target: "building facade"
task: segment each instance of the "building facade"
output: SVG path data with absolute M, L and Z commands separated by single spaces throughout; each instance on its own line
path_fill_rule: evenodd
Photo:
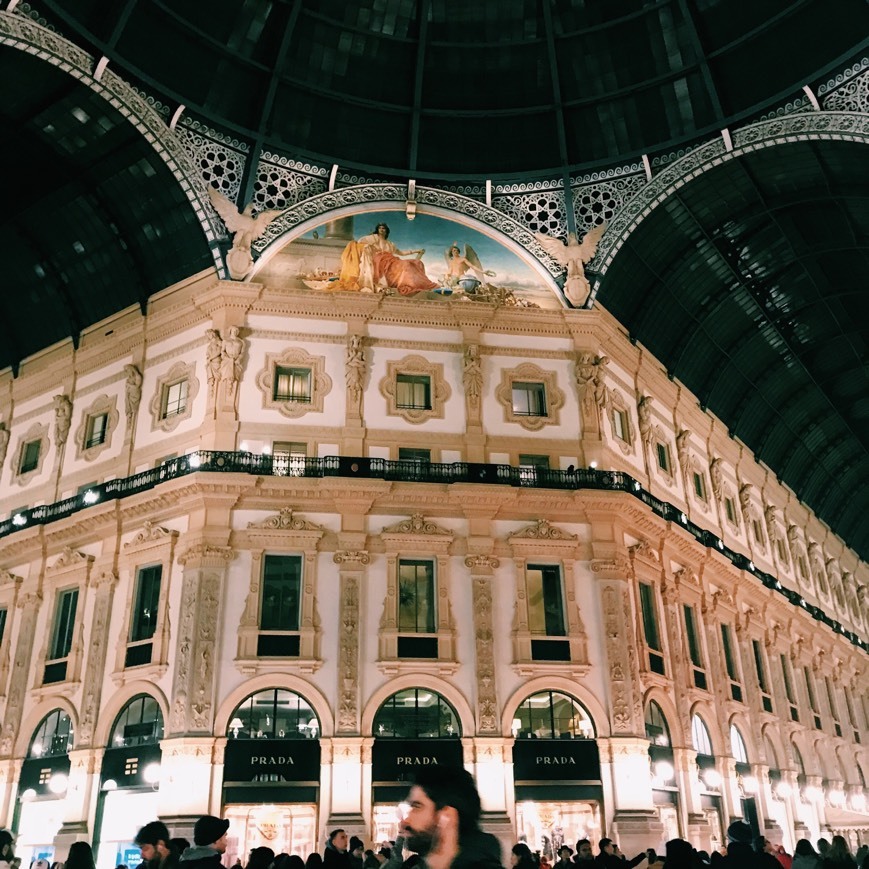
M 463 765 L 478 781 L 487 825 L 507 843 L 520 837 L 545 850 L 585 836 L 617 838 L 626 852 L 683 836 L 703 848 L 721 847 L 728 822 L 740 816 L 790 849 L 798 837 L 843 832 L 854 846 L 869 839 L 869 690 L 867 567 L 604 312 L 309 289 L 283 277 L 277 259 L 251 282 L 218 281 L 210 271 L 166 290 L 153 300 L 146 317 L 129 311 L 88 331 L 77 350 L 61 346 L 37 356 L 18 377 L 0 374 L 0 407 L 10 435 L 0 480 L 0 818 L 17 833 L 20 857 L 59 859 L 75 838 L 99 841 L 99 868 L 134 862 L 133 833 L 157 815 L 180 835 L 205 811 L 231 818 L 229 858 L 260 844 L 304 854 L 322 848 L 324 831 L 340 825 L 374 842 L 393 837 L 406 783 L 420 764 Z

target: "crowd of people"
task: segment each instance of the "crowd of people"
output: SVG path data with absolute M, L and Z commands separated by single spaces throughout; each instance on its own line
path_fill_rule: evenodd
M 407 797 L 408 810 L 401 823 L 398 838 L 387 846 L 366 850 L 363 841 L 340 828 L 330 831 L 323 855 L 312 853 L 305 859 L 295 854 L 277 854 L 265 845 L 252 849 L 244 868 L 239 860 L 230 869 L 502 869 L 501 845 L 496 838 L 480 829 L 481 804 L 475 783 L 470 773 L 434 766 L 421 769 Z M 648 848 L 629 859 L 611 838 L 602 838 L 595 844 L 587 839 L 578 840 L 575 850 L 566 843 L 559 848 L 557 861 L 553 863 L 521 841 L 513 846 L 508 860 L 513 869 L 627 869 L 695 869 L 706 866 L 743 869 L 869 869 L 869 846 L 864 844 L 853 856 L 843 836 L 817 840 L 817 850 L 808 839 L 799 839 L 792 856 L 762 836 L 754 837 L 748 824 L 736 820 L 728 827 L 726 848 L 710 853 L 697 849 L 681 838 L 668 841 L 663 856 Z M 159 820 L 144 824 L 134 839 L 141 852 L 143 869 L 223 869 L 230 821 L 206 814 L 195 822 L 192 842 L 171 836 L 167 826 Z M 93 853 L 87 842 L 74 842 L 64 863 L 50 865 L 44 860 L 37 861 L 30 869 L 95 869 Z M 8 831 L 0 830 L 0 869 L 16 869 L 12 836 Z

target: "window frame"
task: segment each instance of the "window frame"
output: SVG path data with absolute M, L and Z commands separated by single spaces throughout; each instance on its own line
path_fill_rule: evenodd
M 396 416 L 411 424 L 422 424 L 433 419 L 444 419 L 446 414 L 446 404 L 452 395 L 452 390 L 445 378 L 443 363 L 430 361 L 419 355 L 411 354 L 398 359 L 388 360 L 386 364 L 386 374 L 379 382 L 379 392 L 386 401 L 386 412 L 388 416 Z M 400 378 L 425 377 L 429 378 L 429 407 L 403 407 L 399 401 L 398 388 Z
M 740 663 L 738 650 L 733 641 L 733 632 L 730 625 L 722 622 L 720 628 L 722 647 L 722 653 L 724 657 L 725 669 L 730 686 L 731 699 L 738 702 L 743 702 L 743 684 L 740 669 Z
M 558 376 L 556 371 L 544 369 L 537 365 L 529 362 L 523 362 L 513 368 L 501 368 L 500 382 L 495 391 L 495 397 L 503 409 L 504 421 L 515 424 L 528 431 L 535 432 L 548 426 L 560 424 L 560 413 L 566 401 L 565 392 L 558 386 Z M 518 412 L 514 403 L 514 388 L 524 386 L 533 387 L 534 391 L 542 398 L 543 404 L 534 409 L 529 402 L 527 412 L 520 406 Z
M 310 404 L 312 397 L 313 372 L 311 368 L 299 365 L 286 365 L 276 364 L 273 379 L 272 401 Z M 281 382 L 282 378 L 289 378 L 291 388 L 297 378 L 301 381 L 304 388 L 297 392 L 292 390 L 285 393 L 280 391 Z
M 163 384 L 160 405 L 160 421 L 170 420 L 174 417 L 184 414 L 187 409 L 190 388 L 189 379 L 185 377 Z M 172 394 L 177 388 L 180 394 L 174 400 Z
M 545 382 L 537 381 L 514 380 L 511 384 L 511 392 L 512 412 L 515 417 L 548 417 L 548 408 Z M 520 400 L 517 403 L 517 396 Z
M 397 410 L 419 412 L 432 410 L 432 382 L 430 374 L 421 374 L 401 372 L 397 372 L 395 378 L 395 406 Z M 421 392 L 420 397 L 415 394 Z
M 704 691 L 708 690 L 707 673 L 701 634 L 694 604 L 683 602 L 682 609 L 682 620 L 688 647 L 688 659 L 692 668 L 693 681 L 694 687 Z
M 410 558 L 400 557 L 397 564 L 398 576 L 398 593 L 396 601 L 397 611 L 397 626 L 399 635 L 437 635 L 437 585 L 436 562 L 430 558 Z M 412 627 L 404 618 L 402 597 L 403 590 L 407 588 L 407 581 L 402 575 L 405 568 L 415 568 L 413 599 L 415 603 Z M 420 567 L 428 574 L 422 580 L 425 593 L 421 596 L 428 599 L 424 602 L 424 625 L 420 625 Z

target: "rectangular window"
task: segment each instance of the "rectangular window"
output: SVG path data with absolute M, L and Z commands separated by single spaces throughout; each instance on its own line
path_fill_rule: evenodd
M 804 581 L 808 581 L 808 573 L 806 561 L 804 557 L 801 554 L 797 559 L 797 565 L 798 571 L 800 578 Z
M 721 628 L 722 647 L 725 660 L 726 669 L 730 683 L 731 698 L 741 703 L 743 699 L 741 681 L 733 645 L 730 627 L 722 623 Z
M 295 632 L 299 630 L 300 618 L 302 557 L 295 555 L 266 555 L 264 561 L 260 616 L 260 630 L 267 631 Z
M 627 411 L 613 408 L 612 413 L 612 427 L 615 438 L 626 443 L 630 444 L 630 432 Z
M 548 416 L 545 388 L 543 383 L 515 381 L 512 385 L 512 398 L 513 414 L 521 416 L 527 416 L 544 417 Z
M 89 449 L 96 446 L 104 444 L 107 436 L 108 415 L 104 413 L 91 416 L 88 418 L 85 438 L 85 449 Z
M 7 618 L 7 609 L 3 608 L 4 609 L 0 609 L 0 644 L 2 644 L 5 633 L 5 629 Z
M 25 444 L 22 451 L 19 473 L 23 474 L 33 471 L 38 467 L 41 447 L 41 440 L 34 440 Z
M 669 474 L 671 470 L 670 452 L 667 444 L 661 442 L 657 442 L 656 447 L 656 451 L 658 467 L 664 472 Z
M 305 469 L 305 462 L 307 455 L 307 444 L 296 442 L 274 442 L 272 449 L 272 460 L 273 473 L 278 475 L 303 476 Z
M 649 650 L 649 668 L 651 672 L 665 675 L 665 669 L 662 651 L 653 587 L 646 583 L 639 583 L 639 591 L 645 640 Z
M 860 744 L 861 742 L 859 729 L 857 723 L 855 712 L 851 695 L 847 688 L 843 688 L 843 694 L 845 701 L 849 721 L 851 725 L 855 743 Z
M 772 700 L 769 691 L 765 665 L 763 658 L 763 652 L 759 640 L 752 640 L 752 645 L 758 684 L 762 695 L 762 705 L 765 712 L 773 712 Z
M 162 565 L 157 565 L 139 569 L 137 574 L 135 599 L 131 622 L 130 642 L 134 643 L 149 640 L 153 637 L 155 631 L 162 576 Z
M 72 646 L 78 597 L 78 589 L 69 589 L 59 593 L 57 599 L 52 636 L 49 654 L 49 661 L 64 659 L 68 656 Z
M 526 578 L 528 594 L 529 618 L 529 628 L 532 635 L 555 637 L 566 636 L 565 615 L 563 601 L 561 569 L 556 565 L 527 565 L 526 570 Z
M 812 711 L 815 729 L 822 730 L 822 722 L 813 680 L 811 673 L 808 667 L 804 667 L 803 669 L 806 686 L 807 695 L 811 711 Z
M 164 385 L 162 394 L 161 405 L 161 419 L 166 419 L 179 414 L 183 413 L 186 409 L 188 394 L 188 382 L 186 379 L 176 383 Z
M 399 447 L 398 454 L 399 461 L 404 461 L 418 463 L 431 463 L 431 450 L 426 449 Z
M 799 713 L 796 695 L 794 689 L 789 663 L 786 655 L 781 654 L 780 657 L 785 694 L 789 704 L 791 720 L 799 722 Z
M 836 736 L 842 736 L 842 731 L 840 717 L 837 703 L 831 680 L 829 676 L 824 676 L 829 706 L 834 725 L 834 729 Z
M 785 542 L 780 537 L 777 542 L 777 546 L 779 558 L 782 562 L 787 563 L 788 561 L 787 550 Z
M 527 468 L 533 468 L 537 470 L 548 470 L 550 466 L 549 456 L 544 455 L 526 454 L 519 454 L 518 459 L 520 467 Z
M 428 410 L 432 408 L 431 399 L 431 380 L 429 376 L 404 374 L 398 373 L 396 377 L 396 387 L 395 400 L 397 408 L 408 409 Z
M 311 370 L 307 368 L 301 368 L 276 366 L 274 379 L 273 394 L 273 400 L 280 401 L 307 403 L 311 401 Z
M 683 606 L 686 635 L 688 643 L 689 654 L 693 667 L 694 682 L 695 686 L 704 690 L 707 688 L 707 684 L 699 638 L 697 631 L 695 612 L 693 606 L 687 605 Z
M 433 562 L 428 560 L 407 560 L 401 559 L 398 566 L 398 631 L 410 633 L 435 633 L 435 583 Z
M 736 524 L 736 512 L 734 500 L 730 497 L 726 497 L 724 500 L 725 512 L 727 520 L 733 524 Z
M 704 475 L 699 472 L 693 472 L 693 483 L 695 495 L 701 500 L 706 501 L 707 499 L 705 481 Z
M 759 519 L 754 519 L 752 522 L 752 526 L 754 535 L 756 542 L 762 545 L 764 542 L 762 525 Z

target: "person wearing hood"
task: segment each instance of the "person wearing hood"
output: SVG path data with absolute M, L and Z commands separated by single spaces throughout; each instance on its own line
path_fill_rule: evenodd
M 422 869 L 502 869 L 500 843 L 493 835 L 483 832 L 479 826 L 481 809 L 480 798 L 473 778 L 466 770 L 437 766 L 420 768 L 407 798 L 410 808 L 406 818 L 402 823 L 399 837 L 390 859 L 383 869 L 400 869 L 403 846 L 420 855 Z
M 194 845 L 186 849 L 179 860 L 185 865 L 180 869 L 222 869 L 221 859 L 226 850 L 227 844 L 227 832 L 230 821 L 207 815 L 199 818 L 194 827 Z

